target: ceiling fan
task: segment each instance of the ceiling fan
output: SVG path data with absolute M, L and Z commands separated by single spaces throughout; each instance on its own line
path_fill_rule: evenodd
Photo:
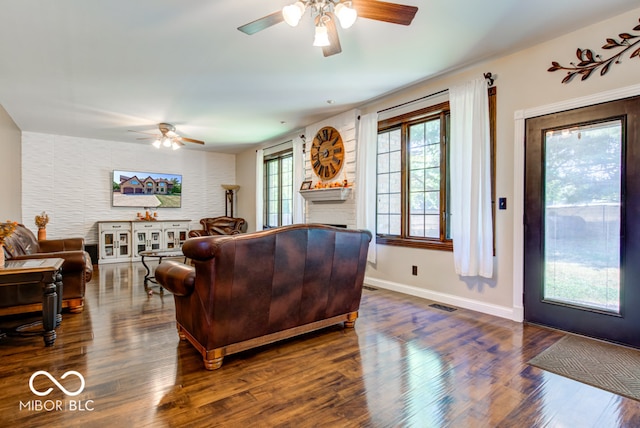
M 135 132 L 152 136 L 150 137 L 143 137 L 137 138 L 138 140 L 153 139 L 152 145 L 157 148 L 164 147 L 170 147 L 175 150 L 185 145 L 184 143 L 187 142 L 204 145 L 205 143 L 202 141 L 181 136 L 177 134 L 175 126 L 167 123 L 159 123 L 158 128 L 160 132 L 160 136 L 156 133 L 149 133 L 130 130 L 130 132 Z
M 325 57 L 340 53 L 341 48 L 336 25 L 336 16 L 342 28 L 349 28 L 355 21 L 359 17 L 403 25 L 410 25 L 418 9 L 417 7 L 375 0 L 303 0 L 284 7 L 281 11 L 277 11 L 237 28 L 246 34 L 251 35 L 283 21 L 292 26 L 296 26 L 307 9 L 311 9 L 311 14 L 314 18 L 315 32 L 315 37 L 313 45 L 322 47 L 323 53 Z

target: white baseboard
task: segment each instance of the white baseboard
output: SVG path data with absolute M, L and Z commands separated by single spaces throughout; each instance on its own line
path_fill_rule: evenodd
M 514 308 L 485 303 L 474 300 L 448 294 L 437 292 L 403 284 L 373 278 L 365 277 L 364 283 L 370 286 L 389 290 L 438 302 L 503 318 L 518 322 L 522 322 L 520 311 Z

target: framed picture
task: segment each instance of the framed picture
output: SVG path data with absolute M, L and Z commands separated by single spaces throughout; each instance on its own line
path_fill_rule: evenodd
M 307 190 L 311 189 L 312 181 L 303 181 L 301 185 L 300 190 Z

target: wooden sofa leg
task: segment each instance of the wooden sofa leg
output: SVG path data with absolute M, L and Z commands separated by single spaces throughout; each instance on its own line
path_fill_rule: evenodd
M 71 299 L 69 300 L 68 301 L 68 306 L 70 313 L 74 313 L 75 314 L 83 312 L 84 308 L 84 299 Z
M 218 369 L 222 366 L 223 360 L 224 357 L 219 357 L 210 360 L 203 358 L 205 369 L 210 370 L 214 370 Z
M 347 315 L 347 319 L 344 323 L 344 327 L 347 328 L 354 328 L 355 326 L 355 322 L 358 317 L 358 312 L 356 311 L 357 312 L 352 312 Z
M 178 333 L 180 340 L 187 340 L 187 336 L 185 334 L 182 327 L 179 324 L 177 327 Z

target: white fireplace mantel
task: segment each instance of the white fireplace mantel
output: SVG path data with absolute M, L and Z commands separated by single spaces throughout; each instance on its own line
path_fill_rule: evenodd
M 333 188 L 319 189 L 304 190 L 300 190 L 300 194 L 308 201 L 313 202 L 337 202 L 344 201 L 350 197 L 352 191 L 352 187 L 337 187 Z

